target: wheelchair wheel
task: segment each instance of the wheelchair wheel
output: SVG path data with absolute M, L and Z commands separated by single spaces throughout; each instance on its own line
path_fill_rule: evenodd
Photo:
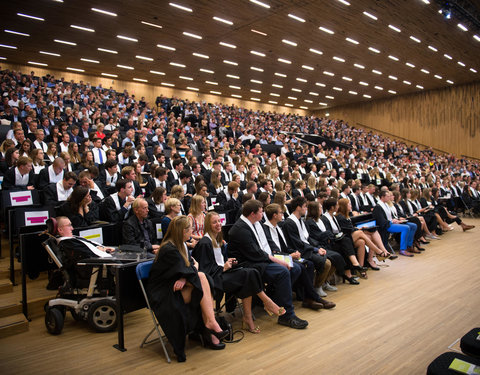
M 72 308 L 71 307 L 70 312 L 72 316 L 75 321 L 81 321 L 83 320 L 83 316 L 80 314 L 76 312 L 74 308 Z
M 105 300 L 95 301 L 90 307 L 88 313 L 88 322 L 93 329 L 98 332 L 109 332 L 115 330 L 118 322 L 117 319 L 117 307 L 116 303 L 110 300 L 106 299 Z
M 64 317 L 63 312 L 56 308 L 48 308 L 46 312 L 45 319 L 45 325 L 47 329 L 48 332 L 53 335 L 57 335 L 61 333 L 63 329 L 64 323 Z

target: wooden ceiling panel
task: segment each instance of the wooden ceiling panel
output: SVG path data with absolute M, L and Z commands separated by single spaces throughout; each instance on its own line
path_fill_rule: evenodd
M 173 83 L 179 90 L 194 86 L 202 92 L 219 91 L 224 96 L 241 95 L 243 99 L 257 98 L 264 102 L 271 101 L 316 109 L 416 92 L 422 87 L 426 90 L 450 86 L 449 80 L 455 84 L 478 81 L 480 43 L 472 36 L 480 30 L 460 31 L 454 16 L 449 22 L 438 14 L 439 7 L 432 1 L 429 5 L 420 0 L 350 0 L 350 7 L 337 0 L 304 1 L 282 0 L 265 0 L 271 7 L 266 9 L 246 0 L 175 0 L 178 4 L 193 9 L 189 12 L 169 5 L 167 1 L 137 1 L 121 0 L 102 4 L 92 0 L 59 2 L 51 0 L 26 0 L 19 2 L 4 3 L 0 44 L 13 45 L 18 49 L 0 48 L 0 56 L 13 63 L 26 64 L 30 61 L 45 63 L 53 69 L 64 70 L 68 67 L 84 69 L 86 74 L 99 76 L 103 73 L 117 74 L 121 80 L 146 79 L 150 84 Z M 17 11 L 45 18 L 44 22 L 17 16 Z M 92 11 L 93 6 L 116 13 L 114 17 Z M 71 24 L 95 29 L 94 33 L 70 28 Z M 54 38 L 74 42 L 76 46 L 54 43 Z M 117 34 L 138 39 L 137 43 L 118 39 Z M 4 29 L 27 33 L 29 37 L 6 33 Z M 184 31 L 200 35 L 202 40 L 183 35 Z M 217 21 L 212 17 L 218 17 L 231 21 L 233 26 Z M 40 54 L 39 50 L 58 53 L 61 57 Z M 119 51 L 115 54 L 98 51 L 98 47 Z M 173 47 L 175 51 L 158 48 L 157 44 Z M 295 21 L 288 14 L 303 18 L 306 22 Z M 236 48 L 223 47 L 220 42 L 232 43 Z M 171 62 L 185 64 L 185 68 L 171 66 Z M 375 16 L 376 21 L 364 15 L 364 10 Z M 159 28 L 145 25 L 142 21 L 163 26 Z M 151 61 L 137 59 L 138 55 L 155 59 Z M 251 50 L 265 53 L 264 57 L 252 54 Z M 134 70 L 122 69 L 116 65 L 132 66 Z M 98 60 L 99 64 L 84 61 L 80 58 Z M 330 29 L 334 34 L 321 31 L 320 26 Z M 310 52 L 311 48 L 324 52 L 320 55 Z M 296 42 L 296 46 L 285 44 L 282 40 Z M 152 74 L 151 70 L 163 72 L 164 76 Z M 388 25 L 398 27 L 402 32 L 393 31 Z M 281 63 L 278 58 L 289 60 L 291 64 Z M 346 38 L 355 39 L 359 44 L 350 43 Z M 210 69 L 214 74 L 203 72 L 199 69 Z M 263 69 L 263 72 L 252 70 L 251 66 Z M 421 42 L 417 44 L 410 36 L 418 38 Z M 239 65 L 225 64 L 226 59 Z M 207 55 L 207 60 L 193 53 Z M 373 52 L 369 47 L 377 49 L 380 53 Z M 360 64 L 366 68 L 362 69 L 353 64 Z M 288 77 L 281 77 L 274 74 L 281 73 Z M 180 76 L 194 79 L 185 81 Z M 265 36 L 250 30 L 264 32 Z M 219 83 L 214 86 L 206 81 Z M 345 61 L 334 60 L 335 56 Z

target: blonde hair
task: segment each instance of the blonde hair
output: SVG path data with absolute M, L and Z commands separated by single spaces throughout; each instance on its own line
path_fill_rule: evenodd
M 181 203 L 177 198 L 169 198 L 165 203 L 165 212 L 167 215 L 170 214 L 171 211 L 173 206 L 175 206 Z
M 189 267 L 190 263 L 185 248 L 184 241 L 184 237 L 183 231 L 188 228 L 190 224 L 186 216 L 182 215 L 176 217 L 171 221 L 169 225 L 166 233 L 161 243 L 160 248 L 169 243 L 173 244 L 179 252 L 182 257 L 184 261 L 186 266 Z M 157 254 L 157 258 L 160 252 L 160 250 Z
M 201 206 L 205 199 L 203 196 L 199 195 L 194 195 L 191 200 L 191 203 L 189 213 L 190 214 L 194 217 L 200 215 L 202 212 L 202 208 Z
M 211 237 L 212 241 L 213 247 L 220 247 L 223 242 L 223 234 L 221 230 L 217 235 L 214 234 L 212 226 L 212 220 L 214 216 L 218 216 L 220 215 L 216 212 L 212 211 L 206 215 L 204 226 L 204 233 L 209 235 Z

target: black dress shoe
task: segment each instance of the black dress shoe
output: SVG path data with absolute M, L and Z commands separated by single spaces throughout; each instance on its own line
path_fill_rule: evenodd
M 299 318 L 295 315 L 293 315 L 289 317 L 280 316 L 278 319 L 278 324 L 284 325 L 295 329 L 303 329 L 307 327 L 308 326 L 308 322 Z
M 324 307 L 324 305 L 320 302 L 315 301 L 311 299 L 306 299 L 306 297 L 302 303 L 302 307 L 309 308 L 313 310 L 317 310 L 325 308 Z

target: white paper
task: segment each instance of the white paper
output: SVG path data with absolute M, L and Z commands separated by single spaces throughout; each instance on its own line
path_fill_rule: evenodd
M 92 241 L 98 242 L 98 243 L 103 245 L 103 232 L 102 228 L 92 228 L 94 229 L 82 230 L 84 231 L 79 231 L 79 236 L 89 240 Z
M 156 231 L 157 239 L 161 239 L 163 238 L 163 234 L 161 226 L 162 225 L 157 223 L 156 226 Z
M 46 221 L 49 217 L 49 212 L 47 211 L 29 211 L 25 212 L 25 225 L 27 226 L 40 225 L 45 224 Z

